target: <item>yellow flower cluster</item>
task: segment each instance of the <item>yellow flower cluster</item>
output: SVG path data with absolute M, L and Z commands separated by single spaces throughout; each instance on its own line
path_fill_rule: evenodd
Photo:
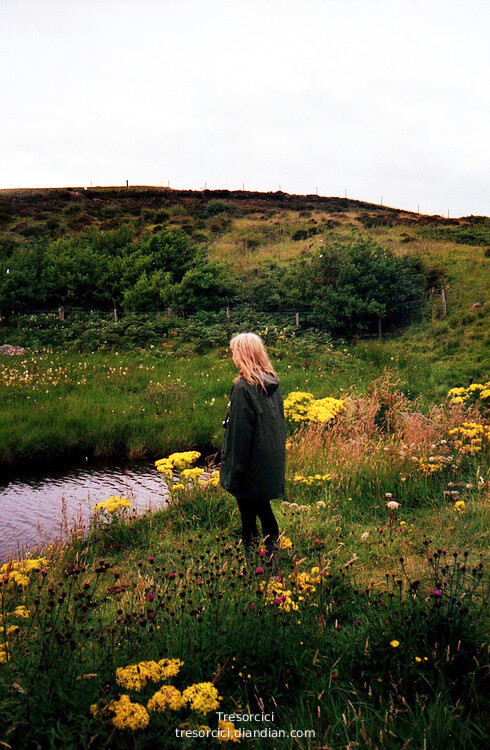
M 13 625 L 6 625 L 5 621 L 7 617 L 14 617 L 29 618 L 30 614 L 28 610 L 22 605 L 20 605 L 12 612 L 7 612 L 3 617 L 0 613 L 0 634 L 4 643 L 0 642 L 0 663 L 5 663 L 11 658 L 8 650 L 9 641 L 8 643 L 8 638 L 19 630 L 19 626 L 15 624 Z
M 279 549 L 285 550 L 293 548 L 292 547 L 292 542 L 289 538 L 285 536 L 281 536 L 279 540 Z
M 157 470 L 167 476 L 172 477 L 174 472 L 188 468 L 202 455 L 196 451 L 188 451 L 186 452 L 182 452 L 174 453 L 167 457 L 157 460 L 155 463 Z
M 14 611 L 10 613 L 8 613 L 12 616 L 20 617 L 26 619 L 30 617 L 30 613 L 29 610 L 27 610 L 25 606 L 21 605 L 17 607 L 16 607 Z
M 209 477 L 205 480 L 204 485 L 209 486 L 218 487 L 220 484 L 220 472 L 217 470 L 213 470 L 215 471 L 212 471 Z
M 327 473 L 325 474 L 320 474 L 310 475 L 304 476 L 299 474 L 295 474 L 293 478 L 294 483 L 300 483 L 310 486 L 314 485 L 317 486 L 321 484 L 326 481 L 330 481 L 334 478 L 332 474 Z
M 454 510 L 460 513 L 463 513 L 466 509 L 466 505 L 465 501 L 461 500 L 459 500 L 455 502 L 454 506 Z
M 267 585 L 263 584 L 261 588 L 265 592 L 264 601 L 265 605 L 270 605 L 275 604 L 280 609 L 287 612 L 294 611 L 298 611 L 299 608 L 297 602 L 293 599 L 291 590 L 285 588 L 284 584 L 282 582 L 275 580 L 270 580 Z
M 454 445 L 461 455 L 475 454 L 481 451 L 483 446 L 486 442 L 490 442 L 490 425 L 484 425 L 473 422 L 464 422 L 461 426 L 452 429 L 448 432 L 454 439 Z
M 191 468 L 185 469 L 181 471 L 181 477 L 189 483 L 193 483 L 197 481 L 201 477 L 205 470 L 199 467 L 194 467 L 196 468 Z
M 234 723 L 230 721 L 224 720 L 218 721 L 218 729 L 217 738 L 219 742 L 240 742 L 240 732 L 235 727 Z
M 119 729 L 125 729 L 134 730 L 146 728 L 149 722 L 149 715 L 145 707 L 140 704 L 132 702 L 128 695 L 122 695 L 118 700 L 114 700 L 109 704 L 108 709 L 114 713 L 112 720 L 113 725 Z M 95 706 L 93 712 L 96 710 Z
M 93 510 L 102 512 L 111 513 L 115 513 L 126 508 L 131 507 L 131 501 L 127 498 L 116 496 L 111 496 L 104 501 L 102 501 L 91 507 Z
M 25 586 L 29 583 L 29 574 L 33 571 L 40 571 L 47 563 L 46 558 L 32 558 L 18 561 L 11 561 L 2 565 L 0 568 L 0 580 L 4 581 L 6 584 L 13 583 L 17 583 L 18 585 Z
M 183 703 L 189 703 L 192 710 L 198 711 L 204 714 L 217 710 L 219 707 L 219 701 L 223 699 L 218 695 L 218 691 L 211 682 L 205 682 L 192 685 L 188 687 L 183 691 L 182 696 Z
M 157 691 L 149 701 L 147 705 L 148 711 L 155 711 L 162 712 L 169 708 L 172 710 L 177 711 L 183 706 L 183 698 L 181 692 L 173 686 L 169 685 L 164 685 Z
M 474 402 L 479 400 L 484 401 L 488 401 L 490 398 L 490 381 L 486 381 L 484 384 L 476 383 L 472 383 L 468 388 L 460 387 L 450 389 L 447 395 L 451 404 L 462 404 L 470 401 Z
M 435 460 L 431 460 L 424 457 L 419 457 L 419 466 L 421 473 L 426 476 L 430 476 L 435 473 L 444 469 L 444 464 L 441 462 Z
M 343 400 L 336 399 L 332 397 L 326 397 L 322 399 L 315 399 L 312 393 L 306 392 L 296 391 L 290 393 L 284 400 L 284 411 L 285 417 L 293 422 L 315 422 L 320 423 L 329 421 L 333 419 L 341 412 L 345 410 L 345 405 Z
M 119 685 L 129 690 L 140 691 L 149 681 L 156 682 L 166 679 L 177 674 L 184 663 L 178 659 L 163 659 L 157 662 L 153 661 L 144 661 L 134 665 L 118 668 L 116 672 L 116 679 Z
M 293 577 L 297 588 L 300 591 L 308 593 L 313 593 L 316 589 L 316 585 L 320 582 L 321 576 L 321 572 L 318 566 L 313 566 L 310 573 L 305 571 L 301 572 L 296 572 Z

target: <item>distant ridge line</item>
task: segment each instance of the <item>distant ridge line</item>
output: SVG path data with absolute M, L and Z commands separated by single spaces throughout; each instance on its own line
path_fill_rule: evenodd
M 35 203 L 42 202 L 42 198 L 63 198 L 72 200 L 77 197 L 89 200 L 93 198 L 130 198 L 158 197 L 162 199 L 159 205 L 171 205 L 180 199 L 185 202 L 203 204 L 214 199 L 230 200 L 239 204 L 253 204 L 259 211 L 274 207 L 293 210 L 325 209 L 331 211 L 345 212 L 351 208 L 368 210 L 380 213 L 421 217 L 426 215 L 417 212 L 345 197 L 323 196 L 316 194 L 292 194 L 281 191 L 270 191 L 266 192 L 222 189 L 205 189 L 199 190 L 177 189 L 166 186 L 135 186 L 109 186 L 81 187 L 72 186 L 51 188 L 47 187 L 31 188 L 0 188 L 0 198 L 27 198 Z

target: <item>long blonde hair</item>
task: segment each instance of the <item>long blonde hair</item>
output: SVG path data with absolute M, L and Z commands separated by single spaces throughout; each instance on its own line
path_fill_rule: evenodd
M 271 363 L 262 339 L 256 334 L 250 332 L 246 332 L 237 335 L 232 338 L 230 342 L 230 347 L 234 361 L 239 370 L 236 380 L 242 377 L 250 384 L 256 386 L 260 385 L 265 391 L 264 380 L 264 376 L 269 375 L 277 377 Z

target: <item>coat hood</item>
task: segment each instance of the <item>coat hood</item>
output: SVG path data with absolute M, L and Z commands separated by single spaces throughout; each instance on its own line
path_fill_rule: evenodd
M 267 392 L 267 396 L 270 397 L 276 391 L 279 386 L 279 379 L 276 377 L 267 373 L 264 376 L 264 386 Z

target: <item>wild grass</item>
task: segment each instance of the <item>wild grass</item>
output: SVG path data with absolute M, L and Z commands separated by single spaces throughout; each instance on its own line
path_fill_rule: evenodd
M 71 540 L 36 554 L 46 556 L 24 586 L 7 580 L 13 568 L 3 568 L 0 592 L 4 659 L 0 666 L 0 740 L 9 747 L 175 748 L 177 741 L 187 747 L 218 747 L 216 739 L 176 739 L 175 729 L 219 726 L 216 710 L 200 712 L 188 705 L 150 714 L 147 727 L 132 730 L 115 728 L 115 701 L 122 693 L 143 707 L 163 683 L 182 691 L 191 684 L 211 682 L 222 698 L 218 711 L 226 713 L 274 712 L 273 721 L 234 722 L 239 729 L 269 730 L 269 734 L 253 740 L 256 747 L 344 750 L 358 746 L 386 750 L 415 747 L 479 750 L 487 746 L 485 691 L 488 686 L 485 647 L 485 616 L 489 590 L 485 565 L 488 546 L 488 444 L 471 453 L 458 448 L 450 431 L 464 421 L 485 422 L 473 408 L 443 404 L 422 415 L 386 377 L 350 403 L 331 426 L 305 425 L 288 439 L 287 499 L 274 503 L 283 542 L 269 565 L 260 545 L 247 562 L 239 538 L 239 519 L 235 501 L 218 487 L 196 484 L 172 490 L 169 508 L 138 516 L 128 510 L 93 517 L 88 535 L 74 533 Z M 133 689 L 117 679 L 117 668 L 165 658 L 184 661 L 177 674 Z M 441 467 L 427 474 L 424 467 L 432 455 Z M 22 604 L 29 617 L 11 614 Z M 293 739 L 291 730 L 303 732 Z
M 235 371 L 225 345 L 198 356 L 194 351 L 200 340 L 186 341 L 170 332 L 166 338 L 147 349 L 129 349 L 123 344 L 121 350 L 83 352 L 43 349 L 18 357 L 0 357 L 0 462 L 13 463 L 28 460 L 59 459 L 84 455 L 148 457 L 189 447 L 219 448 L 222 438 L 221 428 Z M 339 341 L 334 345 L 322 333 L 297 336 L 293 327 L 283 329 L 266 326 L 256 328 L 266 341 L 281 379 L 284 394 L 294 390 L 312 391 L 315 397 L 362 395 L 377 376 L 390 375 L 409 400 L 419 399 L 419 408 L 426 412 L 434 400 L 443 400 L 449 388 L 479 380 L 487 375 L 483 344 L 471 336 L 466 341 L 457 333 L 461 347 L 445 357 L 441 354 L 445 339 L 434 336 L 431 348 L 426 345 L 429 334 L 446 322 L 441 320 L 432 327 L 427 324 L 412 327 L 402 338 L 394 337 L 384 340 L 349 344 Z M 214 336 L 211 326 L 201 323 L 195 330 L 205 336 Z

